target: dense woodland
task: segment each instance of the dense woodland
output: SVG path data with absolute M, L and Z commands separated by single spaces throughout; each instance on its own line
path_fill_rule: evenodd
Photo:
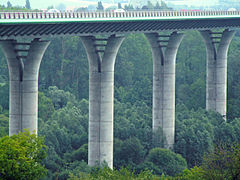
M 152 170 L 152 174 L 175 176 L 184 169 L 201 165 L 206 154 L 212 152 L 216 146 L 223 144 L 228 145 L 240 142 L 240 85 L 239 72 L 240 64 L 239 58 L 240 52 L 240 32 L 236 33 L 229 50 L 228 65 L 228 89 L 227 119 L 226 123 L 218 113 L 205 111 L 206 58 L 205 47 L 200 34 L 196 31 L 187 31 L 179 49 L 176 61 L 176 129 L 175 144 L 173 152 L 161 149 L 161 143 L 156 143 L 152 135 L 152 56 L 149 44 L 143 34 L 131 34 L 126 37 L 118 53 L 115 66 L 114 138 L 114 168 L 119 169 L 125 167 L 139 173 L 147 169 Z M 47 152 L 48 156 L 44 161 L 44 165 L 49 170 L 45 179 L 67 179 L 70 175 L 73 179 L 81 173 L 89 173 L 93 170 L 87 166 L 88 130 L 88 60 L 82 44 L 78 37 L 63 37 L 53 39 L 44 56 L 41 65 L 39 79 L 39 137 L 45 137 L 45 143 L 48 148 Z M 8 134 L 8 92 L 9 88 L 7 63 L 2 52 L 0 52 L 0 138 Z M 158 137 L 164 138 L 161 133 L 157 133 Z

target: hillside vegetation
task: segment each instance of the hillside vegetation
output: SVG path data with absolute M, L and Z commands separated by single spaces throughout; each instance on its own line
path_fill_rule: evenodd
M 154 143 L 152 137 L 152 56 L 149 44 L 143 34 L 131 34 L 125 39 L 118 53 L 115 66 L 114 136 L 114 166 L 117 170 L 127 166 L 129 170 L 123 169 L 116 172 L 141 173 L 150 174 L 149 178 L 161 178 L 165 176 L 176 176 L 187 168 L 194 168 L 191 170 L 185 170 L 183 175 L 190 176 L 199 171 L 202 172 L 206 166 L 204 156 L 208 153 L 214 152 L 216 146 L 222 144 L 230 145 L 234 143 L 239 143 L 240 137 L 240 82 L 239 59 L 240 49 L 239 32 L 234 38 L 229 49 L 228 66 L 228 94 L 227 115 L 228 119 L 226 123 L 218 113 L 205 111 L 206 65 L 206 59 L 205 46 L 199 33 L 195 31 L 188 31 L 182 43 L 177 54 L 176 77 L 176 131 L 174 152 L 162 149 L 160 144 Z M 98 174 L 104 177 L 103 174 L 113 172 L 107 169 L 100 172 L 93 171 L 87 166 L 88 132 L 88 64 L 87 57 L 81 41 L 78 37 L 53 38 L 44 56 L 41 64 L 39 80 L 39 136 L 45 136 L 45 143 L 48 147 L 47 157 L 44 161 L 44 165 L 49 170 L 45 179 L 65 179 L 70 178 L 75 179 L 83 175 L 88 177 L 88 173 L 93 172 L 92 176 Z M 6 60 L 2 52 L 0 52 L 0 137 L 8 135 L 8 70 Z M 141 172 L 147 169 L 152 171 Z M 163 138 L 160 132 L 158 136 Z

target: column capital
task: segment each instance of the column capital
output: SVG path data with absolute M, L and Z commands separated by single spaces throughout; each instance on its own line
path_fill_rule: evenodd
M 80 38 L 84 46 L 87 53 L 89 63 L 90 71 L 102 72 L 103 71 L 113 71 L 115 62 L 115 59 L 118 51 L 125 37 L 126 36 L 124 36 L 120 34 L 114 34 L 107 37 L 103 37 L 99 38 L 95 36 L 81 36 Z

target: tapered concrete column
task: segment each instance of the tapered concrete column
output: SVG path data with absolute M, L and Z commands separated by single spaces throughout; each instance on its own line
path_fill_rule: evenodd
M 172 149 L 174 143 L 175 123 L 175 72 L 176 56 L 178 48 L 183 38 L 183 34 L 173 32 L 170 36 L 162 35 L 162 36 L 157 33 L 153 33 L 145 34 L 150 44 L 152 49 L 153 61 L 153 132 L 157 131 L 161 127 L 163 131 L 163 135 L 165 136 L 166 140 L 164 143 L 164 148 Z M 161 38 L 166 38 L 162 41 Z
M 88 159 L 88 163 L 90 166 L 99 165 L 104 162 L 106 162 L 110 168 L 113 168 L 113 120 L 114 86 L 114 68 L 115 60 L 116 56 L 124 37 L 111 36 L 107 39 L 98 39 L 93 36 L 88 37 L 80 37 L 86 50 L 88 58 L 89 64 L 89 130 Z
M 10 136 L 19 132 L 21 132 L 25 129 L 27 129 L 31 132 L 35 131 L 36 134 L 38 130 L 38 78 L 40 63 L 43 55 L 49 43 L 45 41 L 34 40 L 30 43 L 18 43 L 13 40 L 8 40 L 4 41 L 1 41 L 2 48 L 7 60 L 9 71 L 10 90 L 9 115 L 9 134 Z M 22 52 L 25 55 L 21 55 Z
M 217 33 L 212 32 L 209 30 L 205 30 L 207 31 L 200 31 L 201 34 L 204 40 L 206 47 L 207 60 L 206 91 L 206 109 L 215 111 L 219 113 L 225 118 L 226 118 L 226 110 L 227 104 L 226 106 L 227 94 L 227 56 L 228 48 L 233 37 L 235 33 L 235 31 L 231 31 L 227 30 L 221 33 L 217 32 Z

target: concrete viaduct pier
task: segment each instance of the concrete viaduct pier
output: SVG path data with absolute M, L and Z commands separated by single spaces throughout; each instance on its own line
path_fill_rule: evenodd
M 227 55 L 229 46 L 232 39 L 234 35 L 235 31 L 230 31 L 227 29 L 222 32 L 213 32 L 209 30 L 201 31 L 200 32 L 204 40 L 206 47 L 207 61 L 206 90 L 206 109 L 215 111 L 219 113 L 226 119 L 227 97 Z
M 94 36 L 84 37 L 80 37 L 86 50 L 88 58 L 89 64 L 89 123 L 88 164 L 92 166 L 106 162 L 110 168 L 113 168 L 113 114 L 114 92 L 114 68 L 116 56 L 121 44 L 125 38 L 121 36 L 113 35 L 106 39 L 98 39 Z M 105 47 L 101 51 L 100 47 Z M 101 57 L 100 53 L 103 53 Z
M 129 11 L 124 13 L 104 12 L 74 12 L 54 13 L 32 12 L 0 12 L 0 44 L 7 59 L 9 70 L 10 94 L 9 135 L 15 134 L 26 129 L 37 132 L 38 126 L 37 122 L 38 106 L 38 74 L 41 60 L 49 42 L 40 39 L 49 39 L 49 37 L 74 36 L 79 36 L 86 50 L 89 63 L 89 141 L 88 164 L 91 166 L 100 164 L 106 162 L 109 167 L 113 168 L 113 111 L 114 89 L 114 66 L 117 53 L 125 35 L 131 33 L 144 33 L 152 47 L 153 65 L 153 131 L 157 131 L 161 126 L 162 132 L 166 139 L 164 147 L 169 149 L 173 148 L 175 128 L 175 73 L 176 55 L 180 44 L 183 38 L 183 34 L 177 32 L 188 30 L 196 30 L 200 31 L 206 46 L 207 58 L 207 79 L 206 102 L 206 109 L 218 112 L 226 118 L 227 53 L 229 45 L 234 34 L 233 28 L 240 28 L 240 11 Z M 23 43 L 15 39 L 34 39 L 29 43 Z M 173 32 L 168 35 L 160 35 L 159 33 L 164 31 Z M 212 29 L 227 29 L 222 32 L 213 32 Z M 108 38 L 98 38 L 103 36 Z
M 160 35 L 157 33 L 151 33 L 145 34 L 150 44 L 152 49 L 153 63 L 153 105 L 152 110 L 153 122 L 152 120 L 153 131 L 156 132 L 160 128 L 162 128 L 162 133 L 165 137 L 164 148 L 173 148 L 174 141 L 175 127 L 175 68 L 177 51 L 180 44 L 183 38 L 183 34 L 181 33 L 174 32 L 170 35 Z
M 0 41 L 2 48 L 7 60 L 9 71 L 10 90 L 9 95 L 10 96 L 9 100 L 9 135 L 17 134 L 25 129 L 29 129 L 32 133 L 34 130 L 36 134 L 38 130 L 38 74 L 41 61 L 44 53 L 49 44 L 49 41 L 41 41 L 36 39 L 29 43 L 18 43 L 17 41 L 13 40 Z M 22 51 L 25 55 L 21 55 Z

